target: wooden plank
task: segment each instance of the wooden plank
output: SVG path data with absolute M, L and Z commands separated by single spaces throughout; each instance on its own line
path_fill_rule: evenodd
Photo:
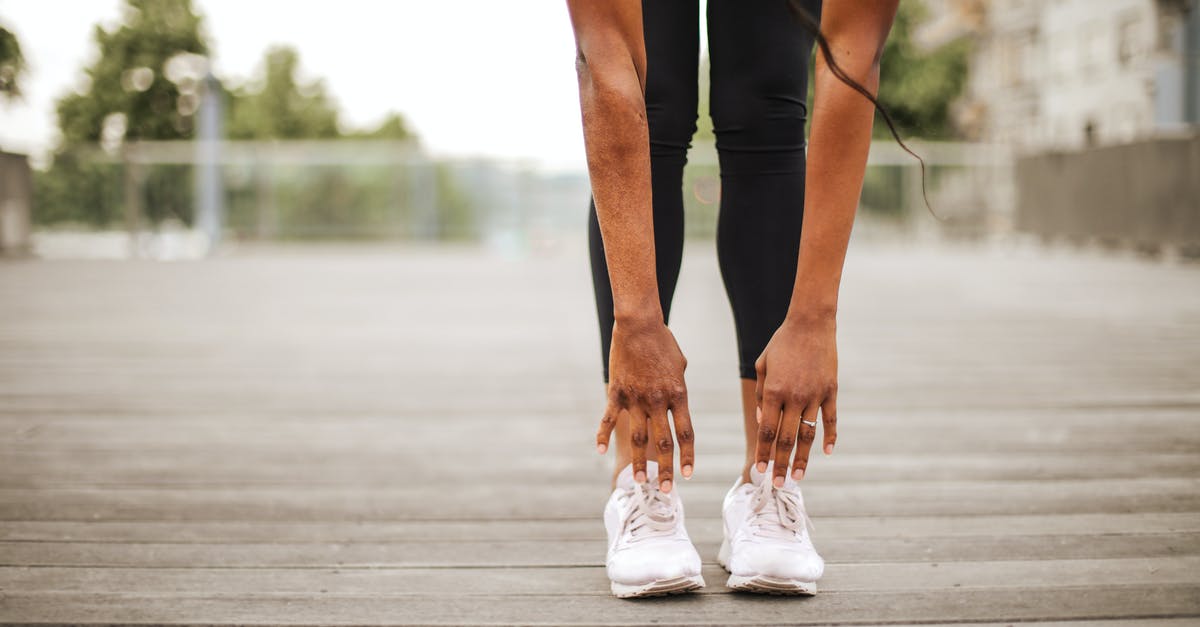
M 437 466 L 415 455 L 401 457 L 389 452 L 366 452 L 316 456 L 290 451 L 247 452 L 240 455 L 208 453 L 199 446 L 183 451 L 144 450 L 135 455 L 104 452 L 41 452 L 21 451 L 6 453 L 0 467 L 0 488 L 150 488 L 337 487 L 379 487 L 395 483 L 399 478 L 416 483 L 479 481 L 474 466 Z M 1012 479 L 1016 468 L 1023 480 L 1057 480 L 1080 479 L 1190 478 L 1200 476 L 1200 455 L 1192 453 L 1113 456 L 1110 452 L 1045 454 L 1021 452 L 988 455 L 915 453 L 873 454 L 855 452 L 852 447 L 831 458 L 818 458 L 812 466 L 812 478 L 822 483 L 866 482 L 885 477 L 890 481 L 994 481 Z M 471 458 L 488 467 L 488 484 L 515 484 L 551 474 L 559 485 L 588 490 L 605 485 L 609 460 L 587 457 L 592 451 L 562 450 L 539 455 L 502 458 L 498 452 L 484 452 Z M 697 473 L 688 485 L 729 483 L 737 473 L 743 458 L 740 453 L 714 453 L 702 446 Z
M 601 595 L 568 597 L 540 595 L 469 596 L 456 600 L 439 597 L 336 596 L 327 594 L 218 596 L 146 595 L 65 593 L 7 594 L 0 608 L 0 621 L 74 623 L 119 622 L 147 622 L 171 624 L 217 623 L 266 624 L 511 624 L 600 624 L 623 625 L 651 622 L 662 625 L 691 624 L 722 625 L 942 622 L 949 611 L 964 621 L 1009 621 L 1200 616 L 1200 585 L 1145 585 L 1068 588 L 961 589 L 929 591 L 827 593 L 808 599 L 722 594 L 680 596 L 646 602 L 628 602 Z
M 593 540 L 602 536 L 603 531 L 599 517 L 552 520 L 431 520 L 384 522 L 356 521 L 324 522 L 270 521 L 186 521 L 172 522 L 82 521 L 8 521 L 0 525 L 0 541 L 73 541 L 128 543 L 268 543 L 272 542 L 345 544 L 366 542 L 383 544 L 400 541 Z M 1200 533 L 1200 513 L 1132 513 L 1019 515 L 1015 516 L 815 517 L 818 540 L 851 540 L 861 538 L 927 538 L 931 537 L 1049 535 L 1059 536 L 1082 535 Z M 721 518 L 689 512 L 687 524 L 691 536 L 708 540 L 721 537 Z
M 190 565 L 209 567 L 273 567 L 478 566 L 584 566 L 604 563 L 605 546 L 602 534 L 588 540 L 559 540 L 397 541 L 385 543 L 219 543 L 0 542 L 0 565 L 17 566 L 135 566 L 180 568 Z M 1157 557 L 1200 554 L 1200 532 L 1157 534 L 981 536 L 857 538 L 845 539 L 815 537 L 818 548 L 830 562 L 932 562 L 998 559 L 1036 560 L 1043 559 Z M 720 538 L 692 538 L 703 559 L 715 560 Z
M 401 420 L 414 435 L 441 435 L 459 428 L 474 429 L 505 419 L 513 422 L 503 426 L 521 433 L 535 428 L 544 433 L 569 433 L 582 424 L 592 424 L 577 412 L 565 417 L 561 409 L 549 411 L 534 409 L 519 413 L 496 410 L 480 414 L 455 404 L 449 405 L 436 422 L 382 413 L 361 407 L 350 408 L 333 423 L 323 411 L 302 407 L 255 408 L 252 412 L 230 405 L 217 412 L 181 408 L 168 413 L 115 412 L 102 408 L 32 412 L 9 406 L 0 407 L 0 433 L 33 424 L 39 427 L 38 438 L 58 438 L 63 436 L 112 437 L 114 426 L 128 428 L 135 442 L 179 439 L 174 429 L 162 429 L 162 422 L 167 419 L 173 427 L 201 429 L 210 437 L 221 438 L 233 431 L 247 438 L 272 441 L 271 435 L 290 438 L 371 430 L 387 433 Z M 1200 430 L 1200 400 L 1182 404 L 1163 404 L 1159 402 L 1125 406 L 1091 405 L 1080 407 L 1029 408 L 1021 412 L 985 407 L 973 407 L 864 409 L 853 412 L 848 423 L 870 427 L 869 432 L 882 428 L 899 431 L 907 422 L 919 420 L 922 424 L 968 434 L 994 425 L 997 436 L 1030 430 L 1056 433 L 1064 429 L 1079 430 L 1080 435 L 1102 436 L 1111 441 L 1136 434 L 1124 432 L 1134 411 L 1139 431 L 1177 430 L 1193 434 Z M 694 417 L 705 419 L 721 435 L 737 435 L 742 427 L 736 416 L 727 416 L 724 409 L 696 407 Z M 500 397 L 509 395 L 506 390 L 485 388 L 476 394 Z M 604 402 L 598 387 L 585 404 Z M 182 369 L 178 376 L 180 384 L 193 372 Z M 228 373 L 231 380 L 239 373 Z M 732 404 L 733 397 L 721 405 Z
M 262 520 L 287 519 L 303 521 L 371 520 L 595 518 L 608 494 L 604 485 L 591 486 L 586 490 L 567 490 L 549 484 L 497 485 L 471 483 L 373 487 L 314 487 L 302 489 L 248 487 L 236 489 L 46 489 L 0 488 L 0 520 Z M 1137 512 L 1192 512 L 1200 510 L 1200 479 L 1111 479 L 1044 481 L 850 483 L 824 484 L 814 479 L 805 480 L 805 499 L 814 516 L 1065 514 Z M 718 512 L 727 487 L 723 484 L 683 484 L 680 489 L 691 512 Z
M 20 450 L 81 450 L 124 452 L 149 448 L 184 449 L 208 442 L 235 450 L 272 450 L 303 440 L 316 451 L 362 450 L 404 452 L 418 450 L 432 442 L 458 442 L 484 450 L 483 442 L 518 443 L 536 435 L 549 451 L 588 439 L 595 424 L 577 414 L 565 421 L 560 412 L 525 411 L 518 415 L 500 410 L 483 413 L 460 408 L 440 414 L 442 419 L 433 424 L 418 414 L 351 416 L 339 414 L 335 421 L 325 412 L 304 418 L 250 419 L 240 412 L 208 414 L 185 418 L 170 414 L 139 418 L 57 417 L 25 412 L 18 417 L 0 420 L 0 429 L 18 436 L 6 444 Z M 908 425 L 918 419 L 923 429 L 938 430 L 939 440 L 972 441 L 971 451 L 1041 450 L 1049 446 L 1066 451 L 1086 451 L 1117 444 L 1137 448 L 1159 443 L 1158 452 L 1200 451 L 1200 408 L 1177 410 L 1123 410 L 1024 411 L 1020 415 L 997 411 L 930 410 L 917 416 L 910 412 L 847 412 L 842 428 L 847 430 L 846 439 L 857 451 L 882 452 L 914 444 L 912 451 L 942 451 L 944 447 Z M 736 417 L 698 407 L 695 418 L 709 436 L 708 445 L 741 445 L 741 424 Z M 1137 423 L 1138 429 L 1127 429 L 1131 420 Z
M 427 568 L 378 568 L 294 569 L 262 568 L 253 569 L 90 567 L 0 567 L 0 588 L 10 595 L 46 591 L 97 594 L 134 593 L 142 595 L 243 595 L 250 591 L 259 595 L 320 593 L 347 596 L 441 596 L 545 594 L 564 595 L 604 595 L 609 585 L 602 566 L 555 568 L 502 566 L 465 569 Z M 1152 558 L 916 563 L 874 563 L 830 564 L 820 583 L 821 592 L 916 591 L 967 588 L 1040 588 L 1098 586 L 1200 584 L 1200 556 Z M 708 563 L 702 572 L 708 585 L 700 594 L 719 594 L 729 591 L 723 586 L 728 574 L 717 565 Z
M 1175 618 L 1131 619 L 1089 619 L 1086 624 L 1107 627 L 1181 627 L 1185 626 L 1194 627 L 1197 621 L 1196 617 L 1181 617 Z M 1022 625 L 1030 625 L 1040 627 L 1080 627 L 1080 621 L 1022 621 Z M 1002 622 L 983 623 L 975 622 L 959 622 L 953 623 L 959 627 L 1014 627 L 1012 621 Z M 938 623 L 909 623 L 914 626 L 931 627 L 937 625 L 946 625 L 945 621 Z

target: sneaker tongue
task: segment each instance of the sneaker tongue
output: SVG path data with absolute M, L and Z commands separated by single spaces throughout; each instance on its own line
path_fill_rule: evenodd
M 632 464 L 625 467 L 619 474 L 617 478 L 617 487 L 623 489 L 632 489 L 635 484 Z M 647 461 L 647 469 L 646 474 L 648 483 L 652 482 L 656 479 L 658 472 L 658 467 L 656 462 L 652 461 Z
M 750 468 L 750 474 L 751 484 L 759 488 L 765 480 L 769 482 L 773 480 L 773 461 L 768 462 L 766 472 L 758 472 L 756 464 Z M 789 475 L 785 477 L 785 488 L 791 487 L 795 487 L 795 482 Z

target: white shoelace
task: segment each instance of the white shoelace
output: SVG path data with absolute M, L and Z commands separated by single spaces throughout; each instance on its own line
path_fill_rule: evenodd
M 635 484 L 633 489 L 626 493 L 629 504 L 625 514 L 626 526 L 631 543 L 654 537 L 667 537 L 674 534 L 676 526 L 675 507 L 669 496 L 656 489 L 646 487 L 646 484 Z
M 802 537 L 801 530 L 806 529 L 812 534 L 813 525 L 805 510 L 797 492 L 775 488 L 770 477 L 764 477 L 759 487 L 755 489 L 751 497 L 749 516 L 753 535 L 764 538 L 790 540 Z

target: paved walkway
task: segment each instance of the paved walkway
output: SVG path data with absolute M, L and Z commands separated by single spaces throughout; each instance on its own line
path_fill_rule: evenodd
M 643 602 L 608 597 L 600 512 L 606 496 L 606 462 L 591 451 L 601 395 L 588 273 L 581 254 L 560 252 L 513 260 L 452 249 L 294 248 L 251 250 L 208 262 L 7 262 L 0 264 L 0 622 L 722 624 L 1008 622 L 1112 619 L 1121 624 L 1191 624 L 1200 619 L 1200 268 L 1072 255 L 924 251 L 856 245 L 847 269 L 841 319 L 841 436 L 836 456 L 816 459 L 803 485 L 828 567 L 821 594 L 811 600 L 731 595 L 714 557 L 720 540 L 719 503 L 741 460 L 731 322 L 708 245 L 694 243 L 685 262 L 673 326 L 687 354 L 699 458 L 695 479 L 680 485 L 709 585 L 701 594 Z

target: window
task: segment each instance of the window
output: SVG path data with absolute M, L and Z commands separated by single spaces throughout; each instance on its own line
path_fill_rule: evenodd
M 1120 67 L 1127 67 L 1138 60 L 1142 53 L 1141 28 L 1141 17 L 1135 13 L 1127 13 L 1118 20 L 1117 27 L 1117 57 Z

